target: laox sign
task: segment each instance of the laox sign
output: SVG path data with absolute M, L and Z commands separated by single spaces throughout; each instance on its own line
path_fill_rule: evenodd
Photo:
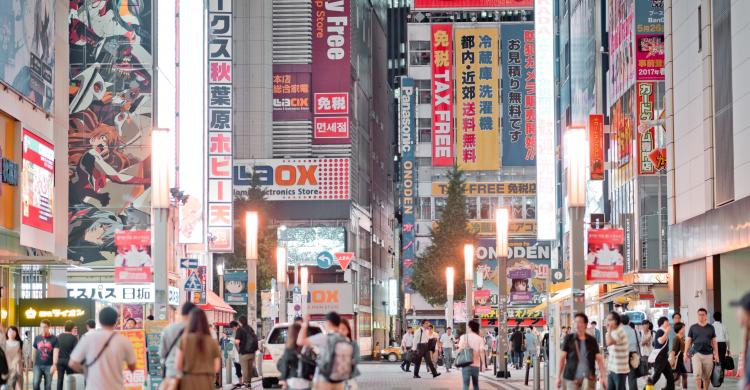
M 315 290 L 311 292 L 310 301 L 312 303 L 338 303 L 339 301 L 338 294 L 338 290 Z
M 305 185 L 317 185 L 316 174 L 317 165 L 279 165 L 275 167 L 267 165 L 254 166 L 254 174 L 257 177 L 259 185 L 278 185 L 282 186 Z

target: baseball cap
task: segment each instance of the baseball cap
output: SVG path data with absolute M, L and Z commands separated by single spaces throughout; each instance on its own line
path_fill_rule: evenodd
M 750 292 L 746 292 L 739 300 L 736 300 L 730 301 L 730 306 L 735 307 L 740 307 L 746 311 L 750 311 Z

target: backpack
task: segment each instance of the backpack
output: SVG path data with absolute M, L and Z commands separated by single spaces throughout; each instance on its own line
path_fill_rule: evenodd
M 243 327 L 242 330 L 246 337 L 244 347 L 240 352 L 242 354 L 252 354 L 258 351 L 259 347 L 259 344 L 257 336 L 253 329 L 249 327 Z
M 320 373 L 328 382 L 335 383 L 339 383 L 351 379 L 355 364 L 354 353 L 354 348 L 351 342 L 342 336 L 335 334 L 328 334 L 325 349 L 322 349 L 317 359 L 317 365 Z

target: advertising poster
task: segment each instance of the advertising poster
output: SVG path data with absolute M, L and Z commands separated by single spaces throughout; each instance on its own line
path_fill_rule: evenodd
M 590 180 L 604 180 L 604 167 L 605 163 L 604 148 L 604 120 L 602 114 L 593 114 L 589 116 L 589 135 L 590 159 L 589 163 L 590 171 Z
M 285 200 L 348 200 L 350 196 L 349 178 L 350 174 L 350 160 L 346 158 L 325 158 L 313 159 L 271 159 L 237 160 L 234 169 L 234 196 L 239 197 L 247 197 L 249 189 L 255 180 L 257 185 L 265 191 L 266 200 L 276 201 Z
M 344 227 L 340 227 L 318 226 L 319 227 L 288 227 L 285 229 L 278 229 L 277 237 L 278 245 L 286 248 L 287 252 L 287 262 L 289 266 L 300 265 L 317 266 L 317 261 L 318 255 L 324 252 L 336 253 L 345 252 L 346 240 L 346 231 Z M 335 257 L 330 260 L 335 261 Z
M 549 244 L 539 242 L 533 239 L 511 239 L 508 244 L 507 283 L 507 293 L 509 297 L 511 306 L 521 306 L 536 305 L 542 302 L 546 291 L 546 281 L 550 272 L 551 248 Z M 480 238 L 475 249 L 475 253 L 477 264 L 477 273 L 483 280 L 483 289 L 489 290 L 491 295 L 490 301 L 495 303 L 498 289 L 497 282 L 498 278 L 496 242 L 494 238 Z M 475 278 L 475 285 L 479 277 Z
M 615 102 L 635 81 L 636 71 L 635 67 L 634 30 L 634 0 L 607 0 L 607 16 L 610 59 L 608 77 L 608 88 L 609 102 Z
M 305 120 L 310 119 L 311 115 L 310 105 L 311 99 L 311 77 L 309 65 L 275 64 L 273 68 L 272 92 L 273 96 L 273 120 Z
M 624 259 L 621 250 L 624 240 L 624 234 L 622 229 L 594 229 L 588 230 L 588 250 L 586 258 L 586 282 L 622 282 L 623 276 Z
M 536 69 L 535 56 L 534 23 L 529 23 L 501 24 L 502 86 L 502 105 L 503 109 L 502 118 L 502 166 L 532 166 L 536 164 L 536 116 L 535 75 Z
M 632 144 L 634 128 L 634 122 L 633 113 L 631 105 L 633 94 L 627 91 L 622 97 L 615 102 L 611 109 L 611 141 L 613 152 L 616 158 L 616 166 L 621 167 L 629 162 L 632 154 Z
M 557 41 L 554 23 L 556 13 L 552 0 L 535 0 L 535 33 L 536 91 L 535 95 L 537 108 L 536 113 L 537 130 L 536 135 L 536 170 L 538 194 L 537 199 L 537 239 L 542 240 L 557 240 L 557 230 L 558 222 L 555 217 L 557 204 L 556 153 L 555 132 L 556 126 L 554 53 Z
M 162 381 L 161 373 L 162 367 L 161 360 L 159 354 L 159 349 L 162 330 L 169 325 L 169 321 L 163 320 L 165 321 L 146 321 L 144 326 L 145 332 L 145 337 L 147 360 L 148 384 L 148 390 L 157 390 Z
M 635 0 L 635 30 L 636 34 L 664 34 L 664 17 L 663 0 Z
M 491 9 L 516 8 L 532 8 L 534 4 L 533 0 L 414 0 L 413 5 L 413 10 L 479 10 L 483 11 Z
M 136 366 L 135 370 L 131 372 L 127 367 L 123 367 L 123 376 L 125 389 L 142 390 L 143 386 L 146 382 L 147 371 L 146 356 L 146 339 L 144 330 L 124 330 L 118 332 L 127 338 L 134 348 L 136 359 Z
M 116 306 L 116 307 L 119 312 L 119 322 L 116 328 L 122 330 L 142 329 L 145 318 L 144 311 L 144 305 L 140 304 L 121 304 Z M 135 326 L 133 323 L 130 319 L 135 320 Z
M 636 86 L 637 105 L 638 137 L 637 148 L 638 146 L 638 173 L 641 175 L 650 175 L 656 173 L 656 169 L 651 159 L 650 154 L 656 150 L 655 129 L 645 124 L 642 127 L 642 122 L 654 120 L 655 108 L 655 82 L 638 82 Z
M 24 127 L 23 132 L 22 146 L 21 193 L 21 244 L 48 251 L 54 251 L 54 238 L 52 234 L 54 229 L 54 146 Z
M 350 52 L 350 0 L 338 1 L 312 1 L 312 76 L 313 110 L 314 114 L 313 123 L 313 144 L 344 144 L 350 142 L 350 131 L 349 108 L 351 75 Z
M 415 164 L 415 145 L 416 111 L 414 84 L 414 79 L 403 77 L 401 81 L 401 90 L 399 106 L 399 123 L 401 163 L 401 175 L 400 204 L 402 218 L 401 239 L 402 246 L 401 255 L 404 291 L 408 293 L 413 293 L 413 266 L 416 254 L 414 245 L 415 241 L 415 212 L 414 208 L 417 182 Z
M 453 32 L 451 24 L 434 24 L 431 26 L 432 90 L 432 166 L 452 166 L 454 162 L 453 98 L 453 53 L 452 40 Z
M 231 305 L 247 305 L 248 295 L 248 276 L 246 271 L 235 271 L 231 272 L 226 272 L 224 276 L 224 298 L 225 302 Z
M 261 306 L 261 318 L 265 319 L 267 318 L 271 318 L 275 317 L 274 310 L 274 301 L 271 290 L 264 290 L 260 292 Z
M 637 73 L 636 78 L 639 80 L 664 80 L 664 36 L 661 34 L 640 34 L 636 36 L 636 69 Z
M 69 186 L 68 233 L 68 258 L 78 260 L 88 266 L 113 266 L 116 253 L 115 232 L 122 230 L 148 230 L 151 224 L 150 215 L 151 148 L 153 67 L 152 54 L 152 0 L 142 0 L 137 7 L 130 4 L 113 7 L 111 2 L 100 1 L 72 3 L 69 18 L 70 65 L 68 154 Z M 117 42 L 128 42 L 123 47 Z
M 115 267 L 115 283 L 136 283 L 153 282 L 152 270 L 153 266 L 151 255 L 151 232 L 147 230 L 129 230 L 115 232 L 115 244 L 117 248 L 117 254 L 114 259 Z
M 499 74 L 498 67 L 498 28 L 457 28 L 455 34 L 456 92 L 456 127 L 456 152 L 458 166 L 463 170 L 495 170 L 500 168 L 499 148 L 500 138 L 499 129 L 498 80 Z
M 51 113 L 53 108 L 54 91 L 53 82 L 53 70 L 55 63 L 55 47 L 54 43 L 55 17 L 55 0 L 35 0 L 17 1 L 5 0 L 0 2 L 0 24 L 4 43 L 0 47 L 0 82 L 9 86 L 19 94 L 47 113 Z

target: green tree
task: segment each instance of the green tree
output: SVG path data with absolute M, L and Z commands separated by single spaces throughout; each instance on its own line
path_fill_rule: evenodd
M 445 271 L 447 267 L 454 267 L 456 280 L 455 286 L 454 299 L 464 299 L 465 294 L 463 249 L 465 244 L 475 242 L 475 235 L 469 230 L 465 196 L 463 190 L 464 181 L 462 173 L 456 165 L 447 175 L 448 179 L 447 200 L 441 216 L 431 232 L 431 244 L 417 259 L 414 266 L 413 284 L 417 292 L 425 298 L 431 305 L 442 305 L 447 301 Z

